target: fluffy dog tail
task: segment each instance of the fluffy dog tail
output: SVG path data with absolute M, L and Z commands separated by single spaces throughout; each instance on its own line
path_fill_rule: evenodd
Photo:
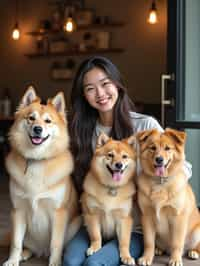
M 80 229 L 82 222 L 82 218 L 81 216 L 77 216 L 77 217 L 73 219 L 71 223 L 68 225 L 65 239 L 65 244 L 71 240 L 78 231 Z

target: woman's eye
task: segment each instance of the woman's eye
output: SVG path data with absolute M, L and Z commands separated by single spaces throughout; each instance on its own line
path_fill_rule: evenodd
M 92 87 L 87 87 L 85 91 L 88 92 L 92 91 L 94 88 Z
M 106 86 L 110 84 L 110 82 L 106 81 L 108 82 L 104 82 L 103 85 L 104 86 Z

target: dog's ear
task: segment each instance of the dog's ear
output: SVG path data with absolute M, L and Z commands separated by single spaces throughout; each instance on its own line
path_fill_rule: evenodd
M 51 103 L 55 108 L 57 112 L 64 114 L 65 114 L 65 101 L 64 94 L 63 92 L 59 92 L 53 99 L 49 99 L 47 103 Z
M 136 134 L 136 138 L 138 139 L 139 143 L 145 142 L 149 137 L 150 136 L 157 132 L 157 130 L 155 129 L 150 129 L 152 130 L 147 130 L 141 131 Z
M 182 131 L 174 130 L 176 129 L 166 128 L 165 131 L 165 135 L 169 136 L 169 137 L 173 138 L 174 141 L 179 144 L 183 145 L 185 143 L 186 139 L 186 133 Z
M 97 148 L 99 148 L 106 144 L 110 138 L 109 139 L 109 135 L 108 137 L 104 132 L 102 132 L 97 139 L 96 149 Z
M 125 139 L 123 139 L 123 141 L 131 146 L 136 147 L 136 136 L 135 135 L 131 135 L 131 136 Z
M 22 99 L 19 105 L 18 110 L 25 107 L 29 105 L 33 102 L 35 101 L 39 101 L 40 100 L 38 96 L 36 94 L 35 90 L 33 86 L 29 86 L 24 95 L 22 98 Z

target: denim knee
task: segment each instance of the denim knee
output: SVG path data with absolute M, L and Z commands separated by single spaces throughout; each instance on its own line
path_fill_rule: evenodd
M 93 259 L 87 258 L 84 263 L 83 266 L 107 266 L 107 265 L 97 261 Z
M 64 255 L 62 266 L 82 266 L 82 262 L 80 262 L 80 258 L 79 260 L 78 256 L 73 257 L 65 256 Z

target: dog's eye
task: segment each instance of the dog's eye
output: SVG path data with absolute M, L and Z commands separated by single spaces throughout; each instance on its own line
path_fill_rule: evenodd
M 152 146 L 151 145 L 150 150 L 155 151 L 156 150 L 156 146 Z
M 33 116 L 29 116 L 29 120 L 31 121 L 35 121 L 35 117 Z
M 128 157 L 125 153 L 122 157 L 123 159 L 127 159 Z
M 47 123 L 51 123 L 51 120 L 47 118 L 48 119 L 45 119 L 46 124 Z
M 169 148 L 171 147 L 167 146 L 165 147 L 165 151 L 167 151 L 171 149 Z
M 114 156 L 112 153 L 108 153 L 108 157 L 111 158 L 115 157 Z

